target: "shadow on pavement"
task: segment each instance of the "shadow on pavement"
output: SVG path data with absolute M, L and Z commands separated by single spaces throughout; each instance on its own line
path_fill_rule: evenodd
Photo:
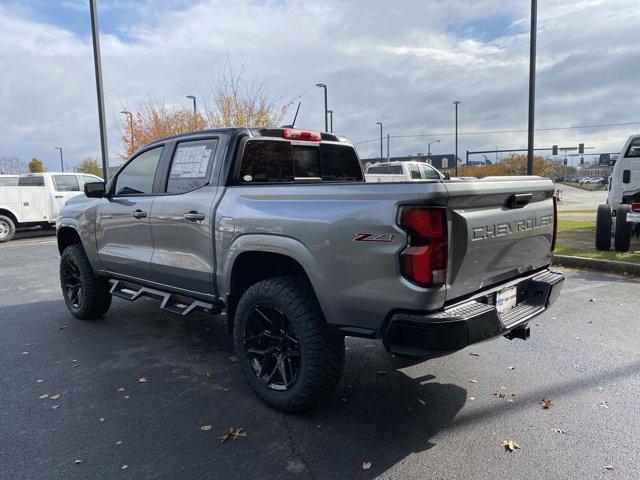
M 14 237 L 12 241 L 23 239 L 32 238 L 51 237 L 56 235 L 56 231 L 55 227 L 52 228 L 34 227 L 33 228 L 23 229 L 17 230 Z

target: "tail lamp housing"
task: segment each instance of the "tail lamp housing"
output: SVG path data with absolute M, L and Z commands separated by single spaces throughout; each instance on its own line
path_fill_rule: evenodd
M 447 233 L 446 212 L 444 208 L 439 208 L 415 206 L 405 206 L 400 208 L 398 225 L 407 233 L 407 245 L 400 255 L 400 263 L 402 275 L 413 283 L 425 287 L 439 286 L 446 283 L 448 254 L 447 249 L 448 240 Z

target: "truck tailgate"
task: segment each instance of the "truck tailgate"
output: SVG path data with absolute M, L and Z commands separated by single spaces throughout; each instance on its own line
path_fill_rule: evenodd
M 527 272 L 549 265 L 550 261 L 550 250 L 553 233 L 553 184 L 550 180 L 534 177 L 488 177 L 480 180 L 465 180 L 445 182 L 449 197 L 447 208 L 449 223 L 449 269 L 446 298 L 448 302 L 483 289 L 506 281 Z

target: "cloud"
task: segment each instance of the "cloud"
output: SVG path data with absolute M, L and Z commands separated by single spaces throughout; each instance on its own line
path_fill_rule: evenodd
M 526 130 L 528 71 L 528 1 L 414 0 L 395 2 L 376 0 L 309 2 L 298 0 L 241 0 L 232 2 L 214 0 L 201 2 L 115 1 L 98 3 L 105 28 L 101 40 L 111 160 L 115 163 L 122 148 L 118 134 L 123 106 L 133 107 L 149 97 L 162 99 L 169 105 L 186 105 L 185 94 L 206 95 L 229 50 L 234 61 L 245 63 L 247 80 L 267 80 L 273 94 L 302 95 L 303 104 L 298 124 L 314 128 L 323 127 L 322 92 L 313 85 L 318 82 L 328 83 L 330 107 L 335 110 L 334 128 L 357 142 L 377 137 L 376 121 L 382 121 L 391 136 L 453 132 L 453 99 L 461 100 L 460 131 Z M 79 13 L 85 3 L 70 0 L 52 17 L 38 18 L 36 7 L 0 7 L 0 105 L 0 155 L 40 156 L 51 169 L 56 167 L 54 145 L 63 144 L 68 162 L 77 163 L 86 155 L 98 156 L 99 144 L 91 46 L 87 30 L 66 25 L 66 19 Z M 640 27 L 640 17 L 635 0 L 577 1 L 548 0 L 540 2 L 536 126 L 544 127 L 639 121 L 640 117 L 627 106 L 636 93 L 640 67 L 640 45 L 632 40 Z M 628 127 L 538 133 L 537 145 L 586 143 L 606 150 L 617 149 L 631 132 Z M 523 148 L 526 144 L 526 133 L 460 136 L 460 149 Z M 425 152 L 426 138 L 392 138 L 392 154 Z M 359 144 L 361 157 L 376 155 L 377 142 Z M 442 136 L 438 151 L 452 152 L 452 136 Z

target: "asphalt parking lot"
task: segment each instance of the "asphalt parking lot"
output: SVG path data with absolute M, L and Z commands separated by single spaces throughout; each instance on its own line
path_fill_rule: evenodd
M 260 404 L 241 377 L 222 318 L 197 314 L 185 320 L 160 311 L 152 299 L 130 303 L 117 298 L 105 318 L 92 322 L 76 321 L 67 311 L 59 290 L 55 238 L 29 235 L 0 246 L 0 327 L 3 343 L 0 353 L 0 440 L 0 478 L 13 479 L 133 478 L 138 479 L 264 478 L 531 479 L 631 479 L 639 477 L 640 385 L 640 334 L 637 321 L 640 284 L 635 278 L 568 270 L 564 292 L 556 306 L 532 325 L 532 336 L 528 341 L 499 339 L 445 357 L 411 365 L 391 358 L 377 341 L 349 339 L 345 374 L 329 404 L 308 415 L 282 415 Z M 245 429 L 246 436 L 220 444 L 217 438 L 231 427 Z M 512 438 L 521 448 L 508 454 L 500 443 Z M 551 408 L 543 409 L 541 399 L 551 400 Z

